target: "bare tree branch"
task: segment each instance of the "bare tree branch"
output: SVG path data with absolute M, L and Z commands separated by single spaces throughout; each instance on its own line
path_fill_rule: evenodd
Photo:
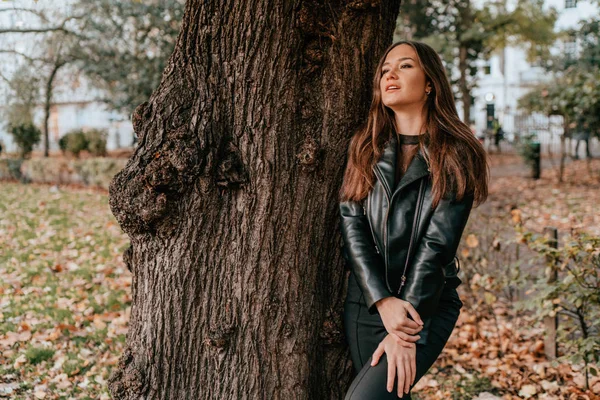
M 1 78 L 6 82 L 10 84 L 11 83 L 10 79 L 9 79 L 6 77 L 0 72 L 0 78 Z
M 22 11 L 31 13 L 37 16 L 43 20 L 45 22 L 50 22 L 46 15 L 39 11 L 31 9 L 25 8 L 20 8 L 17 7 L 13 8 L 6 8 L 0 9 L 0 12 L 11 11 Z
M 29 56 L 25 54 L 15 50 L 12 50 L 0 49 L 0 53 L 11 54 L 13 54 L 21 56 L 31 62 L 40 61 L 46 63 L 50 63 L 51 61 L 47 59 L 43 58 L 38 58 Z
M 81 19 L 85 17 L 85 14 L 80 16 L 70 16 L 64 19 L 59 25 L 54 27 L 38 28 L 12 28 L 0 29 L 0 34 L 7 33 L 43 33 L 50 32 L 61 31 L 70 35 L 79 36 L 79 34 L 64 27 L 68 21 L 76 19 Z

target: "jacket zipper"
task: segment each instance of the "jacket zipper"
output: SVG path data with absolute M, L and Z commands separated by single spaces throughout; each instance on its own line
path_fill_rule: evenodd
M 371 231 L 375 249 L 378 255 L 379 253 L 380 255 L 380 251 L 377 245 L 377 241 L 375 236 L 371 222 L 368 218 L 368 216 L 367 215 L 367 220 Z M 370 195 L 368 195 L 367 198 L 367 207 L 371 206 L 370 205 Z M 363 207 L 363 213 L 366 217 L 367 214 L 366 209 L 367 208 Z
M 385 191 L 386 197 L 388 204 L 384 220 L 383 235 L 383 244 L 385 276 L 386 285 L 389 291 L 392 292 L 388 279 L 388 270 L 387 265 L 388 267 L 387 250 L 387 221 L 390 207 L 391 203 L 388 193 L 387 188 L 385 181 L 380 174 L 377 166 L 375 165 L 374 171 L 378 177 L 378 178 L 386 190 Z
M 406 273 L 409 262 L 411 256 L 411 252 L 415 238 L 414 238 L 420 218 L 421 211 L 422 205 L 422 199 L 424 178 L 420 183 L 415 215 L 413 221 L 413 223 L 409 245 L 405 265 L 401 280 L 400 286 L 397 292 L 398 296 L 399 295 L 405 283 L 406 279 Z

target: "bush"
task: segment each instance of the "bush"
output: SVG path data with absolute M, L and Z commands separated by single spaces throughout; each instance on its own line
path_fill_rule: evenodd
M 107 156 L 106 147 L 108 134 L 105 130 L 93 129 L 85 133 L 88 143 L 88 150 L 92 155 L 97 156 Z
M 527 165 L 533 166 L 537 160 L 539 156 L 539 151 L 536 151 L 536 146 L 539 150 L 539 142 L 536 133 L 530 133 L 522 136 L 520 144 L 517 149 L 519 154 Z
M 69 135 L 70 134 L 66 134 L 59 138 L 58 143 L 60 149 L 63 153 L 64 154 L 67 150 L 67 143 Z
M 575 232 L 563 238 L 563 245 L 557 248 L 551 246 L 550 239 L 540 234 L 524 231 L 518 228 L 522 241 L 537 254 L 536 260 L 547 263 L 546 274 L 534 273 L 523 276 L 523 284 L 531 294 L 529 298 L 517 303 L 517 310 L 529 310 L 534 312 L 534 316 L 541 324 L 547 316 L 554 317 L 559 315 L 558 333 L 559 342 L 564 346 L 564 354 L 555 361 L 568 361 L 574 364 L 583 364 L 586 389 L 589 389 L 589 374 L 597 375 L 600 361 L 600 277 L 600 238 L 583 232 Z M 552 270 L 557 270 L 557 279 L 550 282 L 548 278 Z
M 20 169 L 22 176 L 21 181 L 40 183 L 67 184 L 77 184 L 100 187 L 107 189 L 111 181 L 116 174 L 125 167 L 127 160 L 123 158 L 119 159 L 99 157 L 95 157 L 84 159 L 68 159 L 57 157 L 55 158 L 36 158 L 24 161 Z M 9 166 L 3 166 L 5 160 L 0 160 L 0 180 L 5 175 L 8 177 L 4 179 L 14 179 L 8 171 L 4 172 Z
M 106 145 L 108 133 L 105 130 L 95 129 L 85 131 L 79 130 L 74 130 L 67 133 L 62 137 L 60 138 L 58 143 L 61 150 L 64 152 L 68 151 L 77 157 L 79 157 L 80 152 L 84 150 L 95 156 L 106 156 Z
M 0 180 L 17 180 L 26 183 L 26 179 L 21 174 L 20 168 L 24 160 L 20 159 L 7 158 L 0 160 Z
M 22 158 L 26 158 L 32 151 L 34 146 L 40 142 L 41 138 L 41 131 L 32 123 L 21 123 L 23 124 L 14 125 L 9 127 L 9 131 L 13 137 L 15 144 L 19 147 Z
M 88 149 L 88 141 L 86 136 L 84 132 L 76 130 L 77 131 L 71 131 L 66 134 L 61 138 L 62 142 L 59 139 L 59 146 L 61 146 L 61 149 L 71 152 L 75 157 L 79 157 L 80 152 Z

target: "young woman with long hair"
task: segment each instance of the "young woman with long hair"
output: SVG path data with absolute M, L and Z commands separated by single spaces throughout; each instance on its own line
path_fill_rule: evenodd
M 346 395 L 346 400 L 410 399 L 410 390 L 435 362 L 449 338 L 463 305 L 455 288 L 460 284 L 456 251 L 472 208 L 486 200 L 488 192 L 489 168 L 485 150 L 466 124 L 459 120 L 451 88 L 440 57 L 431 47 L 421 42 L 403 41 L 392 44 L 385 52 L 374 71 L 372 102 L 366 123 L 351 137 L 343 183 L 340 192 L 340 226 L 344 244 L 343 253 L 350 271 L 344 309 L 344 327 L 356 375 Z

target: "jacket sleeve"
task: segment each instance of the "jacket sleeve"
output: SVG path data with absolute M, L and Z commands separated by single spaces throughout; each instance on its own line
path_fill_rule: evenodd
M 340 229 L 344 243 L 343 250 L 343 256 L 350 265 L 350 269 L 355 275 L 358 284 L 364 294 L 369 313 L 374 314 L 378 313 L 375 303 L 383 298 L 393 296 L 386 286 L 384 278 L 385 268 L 383 257 L 375 249 L 375 245 L 367 217 L 364 213 L 362 205 L 355 201 L 343 201 L 339 203 L 340 219 Z
M 421 337 L 416 343 L 426 344 L 431 324 L 431 317 L 436 311 L 445 283 L 444 267 L 453 261 L 472 208 L 474 198 L 472 194 L 467 194 L 458 202 L 454 198 L 441 200 L 436 208 L 432 213 L 431 217 L 414 255 L 411 267 L 407 273 L 405 287 L 402 298 L 413 305 L 424 323 L 424 327 L 419 334 Z

